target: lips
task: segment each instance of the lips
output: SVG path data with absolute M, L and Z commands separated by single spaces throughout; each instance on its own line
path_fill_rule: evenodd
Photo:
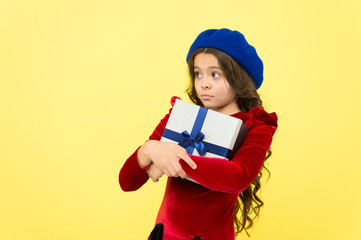
M 213 96 L 205 94 L 200 96 L 202 97 L 201 98 L 204 100 L 211 100 L 209 99 L 213 98 Z

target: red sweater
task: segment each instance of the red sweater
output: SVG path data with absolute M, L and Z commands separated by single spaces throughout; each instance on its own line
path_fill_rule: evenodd
M 187 175 L 199 183 L 199 184 L 181 178 L 168 177 L 164 197 L 155 222 L 164 224 L 164 240 L 188 240 L 198 236 L 205 240 L 235 240 L 234 219 L 234 210 L 238 195 L 250 185 L 261 169 L 267 152 L 271 144 L 273 135 L 277 127 L 277 115 L 273 113 L 269 114 L 257 106 L 247 113 L 239 112 L 231 116 L 241 119 L 249 128 L 247 135 L 242 145 L 230 161 L 225 159 L 204 157 L 189 155 L 197 165 L 195 171 L 181 160 L 181 165 Z M 127 160 L 120 171 L 119 180 L 121 188 L 125 191 L 134 191 L 140 188 L 149 178 L 145 170 L 139 166 L 137 158 L 137 149 Z M 172 109 L 170 109 L 169 113 L 162 119 L 150 137 L 149 140 L 160 140 Z

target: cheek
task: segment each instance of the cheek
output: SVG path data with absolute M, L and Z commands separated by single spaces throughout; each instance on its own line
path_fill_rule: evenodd
M 228 94 L 231 98 L 235 98 L 236 96 L 235 92 L 231 89 L 228 89 Z
M 194 87 L 198 95 L 199 90 L 201 89 L 199 81 L 196 81 L 195 79 L 194 83 Z
M 224 86 L 220 88 L 219 89 L 219 93 L 226 99 L 232 99 L 236 96 L 235 95 L 234 91 L 229 87 L 231 86 Z
M 225 90 L 229 96 L 235 97 L 235 92 L 234 91 L 228 82 L 225 80 Z
M 228 84 L 225 84 L 225 82 L 218 81 L 220 82 L 216 82 L 218 83 L 214 85 L 214 89 L 219 93 L 226 94 L 228 94 L 229 90 L 228 86 L 226 85 Z

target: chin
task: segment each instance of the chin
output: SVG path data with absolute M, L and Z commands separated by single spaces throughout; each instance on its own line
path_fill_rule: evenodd
M 212 106 L 208 106 L 210 105 L 206 103 L 206 104 L 202 102 L 204 108 L 210 109 L 209 108 Z
M 208 105 L 204 105 L 203 107 L 207 109 L 212 110 L 214 109 L 214 106 Z

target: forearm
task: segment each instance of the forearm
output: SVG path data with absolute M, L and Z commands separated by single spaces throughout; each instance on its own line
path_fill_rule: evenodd
M 154 140 L 159 141 L 161 137 L 165 127 L 167 121 L 169 117 L 169 112 L 160 122 L 149 138 L 147 142 L 141 146 L 127 159 L 119 173 L 119 183 L 121 187 L 124 191 L 134 191 L 140 188 L 149 178 L 149 177 L 146 171 L 148 166 L 151 164 L 150 158 L 145 150 L 144 146 L 150 142 Z
M 195 170 L 191 169 L 188 165 L 181 161 L 181 165 L 188 176 L 203 186 L 215 191 L 234 193 L 239 193 L 246 189 L 252 182 L 259 172 L 263 164 L 266 153 L 260 149 L 248 149 L 247 153 L 242 156 L 237 156 L 237 161 L 230 161 L 226 159 L 218 158 L 210 158 L 190 155 L 193 160 L 197 165 L 197 169 Z
M 140 188 L 143 184 L 147 182 L 149 178 L 145 168 L 142 168 L 139 163 L 137 158 L 138 152 L 140 148 L 138 148 L 126 161 L 120 171 L 119 176 L 119 183 L 123 191 L 134 191 Z
M 181 161 L 181 165 L 187 175 L 200 184 L 210 189 L 215 191 L 239 193 L 246 189 L 252 182 L 259 172 L 262 167 L 267 151 L 269 148 L 272 141 L 273 131 L 266 125 L 262 124 L 254 128 L 250 129 L 246 138 L 240 149 L 236 152 L 231 161 L 220 158 L 211 158 L 195 156 L 190 155 L 193 160 L 198 166 L 196 170 L 193 170 Z

